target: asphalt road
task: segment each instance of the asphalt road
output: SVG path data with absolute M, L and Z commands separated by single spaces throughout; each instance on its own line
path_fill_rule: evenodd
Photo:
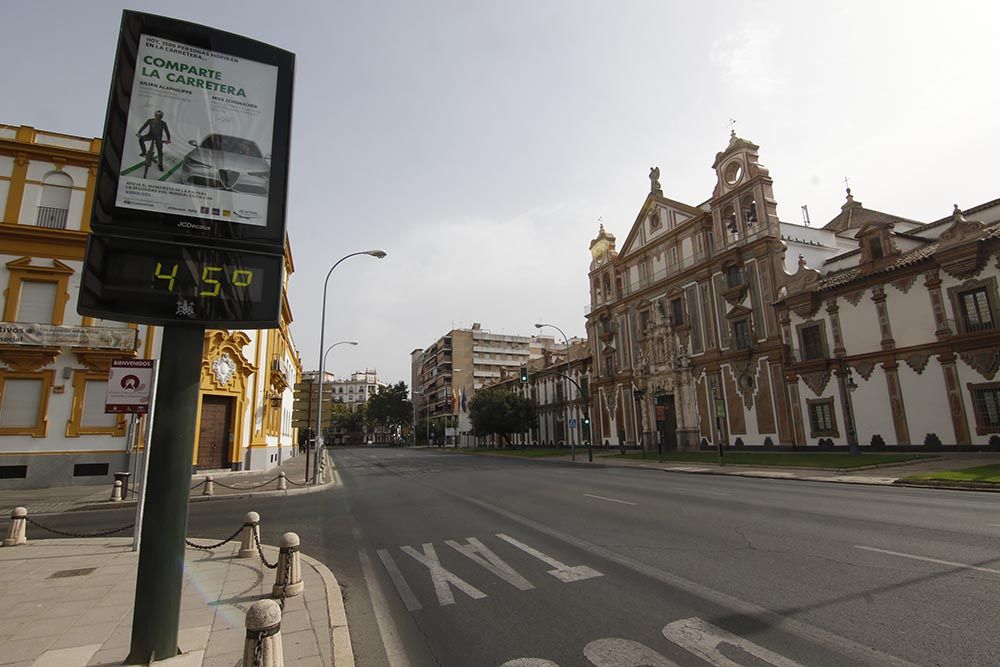
M 303 550 L 330 565 L 343 587 L 358 666 L 427 665 L 505 667 L 770 665 L 1000 665 L 1000 644 L 995 607 L 1000 593 L 1000 496 L 984 493 L 860 486 L 669 473 L 412 450 L 359 448 L 332 450 L 344 486 L 332 491 L 297 497 L 192 504 L 189 535 L 216 539 L 232 532 L 249 508 L 261 512 L 263 541 L 273 543 L 288 529 L 300 533 Z M 79 530 L 120 525 L 127 514 L 109 510 L 44 518 L 51 525 Z

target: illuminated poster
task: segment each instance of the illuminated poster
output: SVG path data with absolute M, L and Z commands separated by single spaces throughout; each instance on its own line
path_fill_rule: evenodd
M 278 67 L 143 34 L 139 43 L 116 198 L 117 207 L 261 226 L 266 226 Z

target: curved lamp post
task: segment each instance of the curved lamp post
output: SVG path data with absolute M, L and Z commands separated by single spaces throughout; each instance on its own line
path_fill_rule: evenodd
M 321 330 L 319 346 L 319 353 L 320 357 L 318 386 L 320 391 L 320 399 L 318 405 L 316 423 L 316 434 L 315 438 L 316 446 L 314 457 L 313 484 L 318 483 L 318 468 L 319 454 L 322 438 L 321 414 L 322 402 L 322 392 L 324 377 L 325 355 L 328 350 L 325 349 L 325 320 L 328 284 L 330 277 L 339 264 L 348 258 L 361 255 L 366 255 L 381 259 L 386 257 L 387 253 L 383 250 L 375 249 L 376 250 L 360 251 L 346 255 L 333 264 L 326 276 L 324 283 L 321 314 Z
M 541 329 L 545 327 L 549 327 L 558 331 L 563 337 L 566 347 L 567 363 L 569 360 L 569 353 L 570 347 L 567 336 L 563 330 L 554 324 L 544 323 L 534 323 L 535 329 Z M 588 457 L 592 463 L 592 450 L 589 444 L 592 438 L 588 439 Z M 568 386 L 564 381 L 564 387 L 568 403 L 569 399 Z M 578 384 L 577 386 L 581 393 L 581 399 L 589 402 L 588 397 L 584 396 Z M 585 408 L 584 414 L 585 418 L 589 419 L 589 406 Z M 569 370 L 568 362 L 567 364 L 567 370 Z

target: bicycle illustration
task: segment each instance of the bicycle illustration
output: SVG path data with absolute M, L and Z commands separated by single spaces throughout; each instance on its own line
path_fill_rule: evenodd
M 161 142 L 152 141 L 150 146 L 145 152 L 145 157 L 143 171 L 143 179 L 147 178 L 149 170 L 152 164 L 156 163 L 158 167 L 159 171 L 163 171 L 162 163 L 163 157 L 163 144 L 167 144 L 171 143 L 169 139 L 166 139 Z M 159 153 L 157 158 L 157 148 Z

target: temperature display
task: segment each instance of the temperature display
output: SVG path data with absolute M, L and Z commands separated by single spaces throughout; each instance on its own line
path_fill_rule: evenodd
M 246 326 L 264 327 L 277 325 L 283 274 L 283 256 L 208 247 L 180 245 L 164 242 L 92 235 L 88 247 L 88 254 L 78 309 L 83 314 L 155 324 L 187 322 L 193 324 L 231 328 Z

